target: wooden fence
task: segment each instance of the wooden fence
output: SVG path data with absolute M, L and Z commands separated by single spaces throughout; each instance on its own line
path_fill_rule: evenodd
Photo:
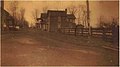
M 118 42 L 119 35 L 118 37 L 119 32 L 117 31 L 119 31 L 118 27 L 116 28 L 110 28 L 112 29 L 108 28 L 91 28 L 91 32 L 90 33 L 92 37 L 99 37 L 107 41 L 116 42 Z M 88 36 L 89 35 L 89 31 L 88 33 L 89 29 L 87 28 L 61 28 L 61 32 L 65 34 L 68 34 L 78 36 Z

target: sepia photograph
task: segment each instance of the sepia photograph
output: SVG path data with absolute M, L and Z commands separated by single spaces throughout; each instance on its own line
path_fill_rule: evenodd
M 97 66 L 108 66 L 119 67 L 119 0 L 1 0 L 0 3 L 1 10 L 0 14 L 1 18 L 1 29 L 0 27 L 1 35 L 1 47 L 1 66 L 42 66 L 66 66 L 64 67 L 71 66 L 92 66 L 90 67 Z

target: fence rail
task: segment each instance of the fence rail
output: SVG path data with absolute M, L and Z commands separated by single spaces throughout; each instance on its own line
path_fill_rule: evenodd
M 118 33 L 119 28 L 111 29 L 113 28 L 91 28 L 91 33 L 90 31 L 91 35 L 91 36 L 95 37 L 99 37 L 107 41 L 116 42 L 118 42 L 118 37 L 119 31 Z M 78 36 L 88 36 L 89 35 L 89 31 L 88 33 L 89 29 L 87 28 L 61 28 L 61 32 L 65 34 L 68 34 Z

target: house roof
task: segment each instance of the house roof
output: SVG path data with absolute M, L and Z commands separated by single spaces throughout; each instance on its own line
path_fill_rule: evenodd
M 55 10 L 48 10 L 47 14 L 48 12 L 48 15 L 53 16 L 66 16 L 66 12 L 65 11 Z
M 3 13 L 0 14 L 7 16 L 7 17 L 11 15 L 5 10 L 6 9 L 1 8 L 1 12 Z
M 47 13 L 41 13 L 41 18 L 39 19 L 43 19 L 43 20 L 47 18 L 48 16 L 53 17 L 59 17 L 57 16 L 65 17 L 69 19 L 76 19 L 75 15 L 73 14 L 67 14 L 67 13 L 66 9 L 65 11 L 61 10 L 48 10 Z
M 74 14 L 67 14 L 67 18 L 72 19 L 76 19 L 76 18 Z
M 6 18 L 8 20 L 14 20 L 14 18 L 9 14 L 10 13 L 5 10 L 6 9 L 1 8 L 2 13 L 2 17 L 3 15 L 5 19 Z

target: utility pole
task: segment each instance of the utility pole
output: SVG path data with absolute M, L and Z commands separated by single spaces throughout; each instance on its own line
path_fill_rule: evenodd
M 90 1 L 86 0 L 87 10 L 87 18 L 88 30 L 88 43 L 90 43 L 91 39 L 90 41 L 91 33 L 91 29 L 90 24 L 90 20 L 89 7 L 89 2 Z
M 88 29 L 89 37 L 91 34 L 91 30 L 90 23 L 90 19 L 89 6 L 89 2 L 90 1 L 86 0 L 87 10 L 87 17 Z

